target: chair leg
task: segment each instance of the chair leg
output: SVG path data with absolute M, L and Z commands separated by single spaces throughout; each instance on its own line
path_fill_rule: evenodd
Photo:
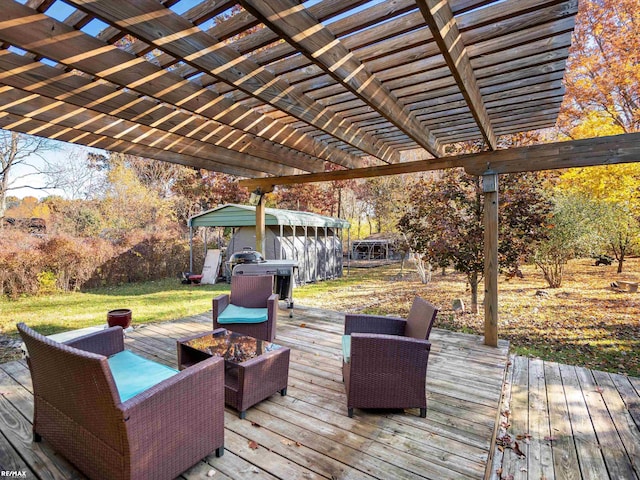
M 42 441 L 42 439 L 41 435 L 34 431 L 32 436 L 33 442 L 38 443 Z
M 224 446 L 221 446 L 215 450 L 215 454 L 218 458 L 222 456 L 223 456 L 224 452 Z
M 353 408 L 348 408 L 348 417 L 351 418 L 353 417 Z
M 426 418 L 426 410 L 428 409 L 424 408 L 420 408 L 420 417 L 422 418 Z
M 246 417 L 246 410 L 244 411 L 240 411 L 239 414 L 239 418 L 241 419 L 245 419 Z
M 286 396 L 287 392 L 287 388 L 285 388 L 281 390 L 280 391 L 281 396 Z

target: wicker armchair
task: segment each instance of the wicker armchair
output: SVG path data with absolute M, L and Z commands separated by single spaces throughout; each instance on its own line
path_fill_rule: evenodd
M 114 327 L 60 344 L 40 335 L 23 324 L 18 324 L 18 329 L 26 345 L 34 392 L 33 439 L 38 442 L 43 438 L 87 476 L 94 479 L 173 479 L 215 450 L 217 456 L 222 456 L 224 439 L 224 360 L 216 356 L 178 373 L 170 372 L 172 376 L 122 402 L 116 381 L 111 368 L 108 357 L 123 352 L 125 357 L 135 355 L 124 351 L 122 328 Z M 136 357 L 142 362 L 155 363 L 140 357 Z
M 343 374 L 347 395 L 348 416 L 353 417 L 353 408 L 391 409 L 400 408 L 420 408 L 420 417 L 426 417 L 426 373 L 431 344 L 428 339 L 438 311 L 436 307 L 420 297 L 415 297 L 408 320 L 392 317 L 346 314 L 345 319 L 345 335 L 343 339 Z
M 275 338 L 278 309 L 278 295 L 273 293 L 273 286 L 274 278 L 270 275 L 259 275 L 255 276 L 233 275 L 231 279 L 231 290 L 230 295 L 226 294 L 213 298 L 213 329 L 223 328 L 259 339 L 272 342 Z M 239 318 L 237 322 L 223 321 L 219 318 L 230 305 L 250 309 L 263 309 L 266 319 L 257 323 L 246 323 Z

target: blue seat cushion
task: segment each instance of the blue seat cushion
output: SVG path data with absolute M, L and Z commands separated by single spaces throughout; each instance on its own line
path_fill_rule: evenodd
M 108 358 L 108 362 L 122 403 L 168 378 L 179 373 L 177 370 L 147 359 L 128 351 L 124 350 Z
M 343 358 L 345 363 L 349 363 L 350 361 L 351 347 L 351 336 L 349 335 L 343 335 L 342 338 L 342 348 Z
M 248 308 L 229 304 L 218 317 L 217 321 L 221 324 L 244 323 L 261 323 L 267 321 L 268 317 L 268 312 L 267 308 Z

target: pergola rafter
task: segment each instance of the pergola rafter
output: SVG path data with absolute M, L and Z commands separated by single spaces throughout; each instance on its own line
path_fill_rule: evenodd
M 48 138 L 105 150 L 134 155 L 151 157 L 159 160 L 171 162 L 202 169 L 218 171 L 235 175 L 259 178 L 267 174 L 241 166 L 226 164 L 213 160 L 207 160 L 168 150 L 131 143 L 124 140 L 111 138 L 105 135 L 99 135 L 55 124 L 44 122 L 31 118 L 11 114 L 5 111 L 0 113 L 0 128 L 27 134 L 41 136 Z
M 275 76 L 249 58 L 240 54 L 175 13 L 152 0 L 143 0 L 135 4 L 125 1 L 102 2 L 98 3 L 81 0 L 69 0 L 70 4 L 122 29 L 163 51 L 175 56 L 200 71 L 210 74 L 250 95 L 258 98 L 285 111 L 302 120 L 377 158 L 390 162 L 398 159 L 397 153 L 387 148 L 374 138 L 361 132 L 350 123 L 340 119 L 283 80 Z M 155 23 L 144 21 L 145 17 L 159 20 Z
M 291 0 L 241 0 L 242 5 L 251 10 L 257 18 L 295 47 L 325 72 L 354 94 L 435 157 L 441 156 L 441 150 L 438 141 L 429 130 L 424 128 L 397 98 L 387 90 L 375 76 L 368 72 L 364 64 L 359 60 L 325 27 L 305 9 L 299 7 Z
M 484 138 L 490 149 L 495 150 L 497 145 L 496 138 L 480 92 L 475 73 L 472 68 L 468 54 L 449 3 L 438 0 L 417 0 L 417 4 L 431 31 L 433 37 L 450 70 L 451 74 L 464 98 Z
M 107 80 L 121 87 L 156 99 L 167 104 L 216 121 L 219 125 L 230 126 L 304 152 L 309 155 L 347 167 L 356 166 L 360 160 L 341 151 L 313 142 L 274 120 L 241 107 L 214 92 L 158 67 L 141 57 L 137 57 L 47 17 L 34 15 L 35 11 L 9 0 L 1 0 L 0 7 L 8 18 L 30 18 L 27 36 L 10 21 L 4 22 L 0 35 L 1 40 L 90 75 Z M 313 171 L 312 161 L 309 167 L 299 166 L 302 170 Z M 292 158 L 296 157 L 296 150 L 288 154 Z

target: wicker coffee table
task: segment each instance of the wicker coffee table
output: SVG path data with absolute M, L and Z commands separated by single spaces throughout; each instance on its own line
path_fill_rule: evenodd
M 179 369 L 181 370 L 212 356 L 224 357 L 225 363 L 225 403 L 239 411 L 240 418 L 245 418 L 247 409 L 277 392 L 284 396 L 287 388 L 290 352 L 289 348 L 221 328 L 207 333 L 179 339 L 177 344 Z

